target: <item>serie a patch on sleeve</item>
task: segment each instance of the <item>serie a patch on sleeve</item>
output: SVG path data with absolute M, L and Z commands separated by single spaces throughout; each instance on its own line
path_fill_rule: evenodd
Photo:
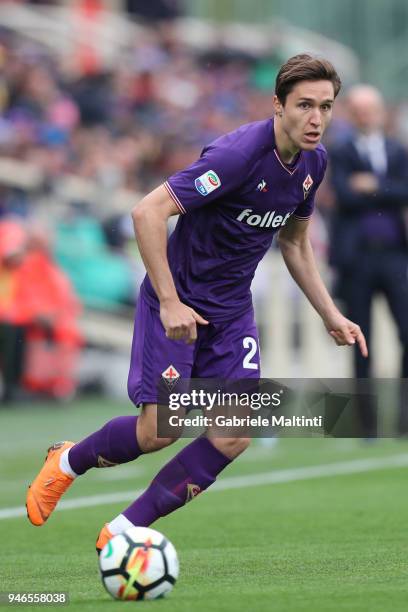
M 210 170 L 195 179 L 195 187 L 199 193 L 203 196 L 205 196 L 212 192 L 221 186 L 221 182 L 216 172 L 212 170 Z

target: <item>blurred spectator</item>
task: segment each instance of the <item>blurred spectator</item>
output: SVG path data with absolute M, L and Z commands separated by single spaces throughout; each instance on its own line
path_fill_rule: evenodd
M 41 176 L 35 187 L 19 187 L 18 180 L 0 190 L 0 216 L 17 214 L 31 221 L 37 214 L 36 205 L 46 197 L 49 203 L 46 211 L 56 231 L 56 251 L 58 262 L 67 273 L 85 304 L 97 308 L 114 308 L 134 300 L 135 284 L 130 277 L 138 263 L 130 265 L 126 249 L 118 248 L 111 233 L 107 245 L 102 230 L 115 214 L 115 198 L 120 190 L 133 190 L 136 198 L 160 184 L 165 178 L 197 158 L 204 143 L 247 122 L 265 118 L 271 110 L 271 90 L 276 61 L 273 56 L 258 59 L 248 54 L 234 52 L 222 45 L 214 50 L 196 50 L 181 43 L 171 22 L 141 28 L 119 62 L 112 67 L 103 63 L 83 64 L 81 70 L 76 57 L 52 54 L 46 47 L 0 29 L 0 165 L 2 156 L 26 162 L 39 171 Z M 101 16 L 101 1 L 83 0 L 72 5 L 73 17 L 93 21 Z M 159 3 L 135 3 L 132 10 L 146 10 L 153 18 L 177 14 L 177 2 L 170 1 Z M 66 220 L 65 210 L 72 211 L 72 200 L 87 202 L 87 218 Z M 64 179 L 77 179 L 72 197 L 65 188 Z M 65 199 L 65 209 L 61 212 L 61 199 Z M 111 245 L 115 253 L 108 252 Z
M 11 400 L 17 391 L 22 377 L 26 327 L 26 317 L 24 311 L 25 303 L 21 300 L 22 296 L 18 281 L 19 271 L 25 253 L 26 237 L 23 229 L 18 223 L 2 221 L 0 225 L 0 370 L 2 377 L 2 391 L 1 400 L 7 401 Z
M 84 205 L 77 203 L 76 208 L 67 219 L 57 224 L 55 250 L 57 261 L 69 274 L 75 288 L 82 301 L 86 306 L 113 310 L 123 303 L 133 303 L 135 299 L 135 291 L 131 267 L 125 256 L 109 250 L 106 236 L 99 222 L 90 215 Z
M 406 230 L 404 219 L 408 203 L 408 157 L 406 151 L 398 141 L 384 136 L 386 113 L 381 93 L 369 85 L 357 85 L 349 91 L 347 102 L 353 132 L 331 149 L 332 182 L 337 201 L 331 239 L 331 261 L 338 273 L 337 295 L 345 302 L 350 318 L 360 324 L 369 345 L 371 336 L 371 308 L 374 295 L 381 291 L 385 296 L 398 329 L 402 348 L 401 378 L 408 378 L 408 255 Z M 364 436 L 376 436 L 376 422 L 374 406 L 369 396 L 361 395 L 359 407 Z M 354 355 L 355 376 L 359 379 L 368 378 L 370 374 L 370 358 L 364 359 L 356 349 Z M 408 435 L 408 398 L 401 393 L 398 430 L 401 435 Z
M 0 222 L 1 265 L 0 272 L 0 321 L 3 341 L 1 349 L 3 384 L 3 400 L 7 401 L 19 398 L 21 386 L 32 392 L 41 392 L 56 398 L 67 398 L 72 396 L 76 389 L 76 367 L 82 340 L 77 323 L 80 305 L 65 274 L 55 265 L 50 254 L 48 240 L 43 229 L 34 227 L 27 233 L 20 224 L 14 221 L 7 220 Z
M 143 18 L 149 21 L 158 21 L 172 19 L 180 15 L 180 2 L 176 0 L 150 0 L 147 2 L 144 0 L 126 0 L 126 9 L 131 15 Z
M 61 175 L 73 174 L 99 181 L 108 172 L 110 177 L 115 174 L 116 188 L 126 187 L 145 192 L 157 186 L 169 174 L 193 161 L 199 154 L 204 143 L 247 122 L 263 118 L 271 112 L 272 83 L 277 57 L 258 58 L 221 47 L 217 51 L 195 50 L 180 43 L 170 22 L 167 26 L 142 28 L 119 62 L 113 68 L 103 65 L 78 72 L 77 63 L 73 67 L 71 57 L 54 55 L 40 44 L 26 41 L 8 32 L 0 32 L 0 155 L 10 156 L 39 165 L 45 174 L 44 186 L 51 187 Z M 170 11 L 177 3 L 168 1 L 161 3 Z M 154 3 L 148 3 L 149 10 L 155 11 Z

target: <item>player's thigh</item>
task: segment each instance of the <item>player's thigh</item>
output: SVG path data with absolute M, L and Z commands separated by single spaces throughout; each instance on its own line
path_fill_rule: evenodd
M 260 371 L 261 365 L 260 361 L 259 338 L 253 312 L 252 310 L 245 315 L 227 323 L 212 326 L 201 343 L 200 350 L 197 355 L 192 375 L 201 378 L 214 378 L 226 380 L 249 379 L 258 379 L 261 375 Z M 239 435 L 229 435 L 223 428 L 221 434 L 217 427 L 211 427 L 207 430 L 206 435 L 217 449 L 231 460 L 246 450 L 250 443 L 250 438 L 245 435 L 246 431 Z M 229 385 L 228 391 L 234 391 Z M 225 410 L 225 406 L 221 411 Z
M 163 380 L 173 384 L 178 378 L 190 378 L 194 357 L 194 345 L 187 345 L 183 340 L 172 340 L 166 337 L 165 331 L 160 319 L 159 312 L 148 304 L 141 295 L 138 300 L 135 321 L 128 381 L 128 393 L 131 400 L 135 405 L 146 405 L 151 404 L 155 405 L 159 403 L 159 385 L 163 385 Z M 148 414 L 153 410 L 149 408 Z
M 196 356 L 192 376 L 198 378 L 236 379 L 259 378 L 261 366 L 258 332 L 252 310 L 244 315 L 226 323 L 210 325 L 208 331 L 204 329 L 204 335 L 200 344 L 200 348 Z

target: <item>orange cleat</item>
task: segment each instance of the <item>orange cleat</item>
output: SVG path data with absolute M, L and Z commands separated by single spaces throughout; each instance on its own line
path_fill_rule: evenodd
M 55 508 L 59 500 L 72 483 L 74 479 L 60 470 L 59 464 L 61 455 L 63 451 L 73 446 L 74 442 L 67 441 L 65 442 L 59 442 L 50 447 L 43 466 L 39 473 L 28 489 L 26 500 L 27 517 L 34 526 L 42 526 L 46 521 Z
M 110 531 L 107 524 L 106 523 L 100 532 L 96 542 L 96 549 L 98 556 L 99 556 L 102 550 L 109 540 L 113 538 L 114 536 Z

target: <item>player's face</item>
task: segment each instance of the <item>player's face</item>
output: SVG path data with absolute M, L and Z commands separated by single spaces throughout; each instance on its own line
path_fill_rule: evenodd
M 278 129 L 284 143 L 281 143 L 289 150 L 314 150 L 320 142 L 323 134 L 331 119 L 334 100 L 334 88 L 332 82 L 325 80 L 318 81 L 301 81 L 297 83 L 287 97 L 283 106 L 275 95 L 274 104 Z

